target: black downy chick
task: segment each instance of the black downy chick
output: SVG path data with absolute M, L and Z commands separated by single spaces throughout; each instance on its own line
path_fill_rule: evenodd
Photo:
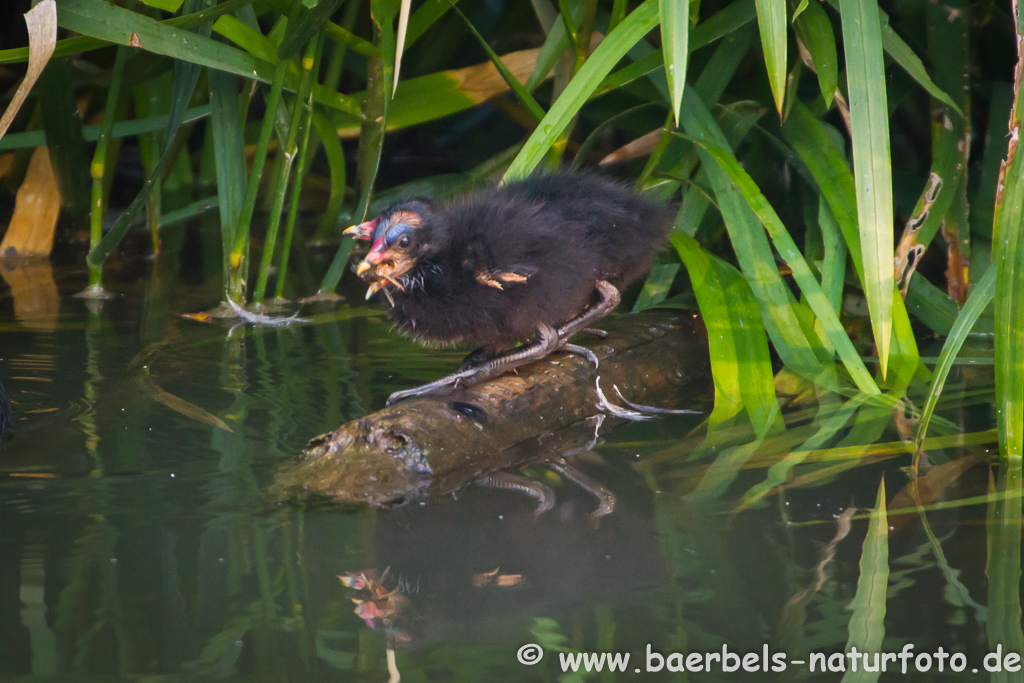
M 560 349 L 581 350 L 568 342 L 571 337 L 614 309 L 620 301 L 620 290 L 645 274 L 671 226 L 666 207 L 639 196 L 619 183 L 591 174 L 553 174 L 536 176 L 441 204 L 422 199 L 396 204 L 374 219 L 348 229 L 344 233 L 373 243 L 356 272 L 370 284 L 366 298 L 381 290 L 389 302 L 388 316 L 403 333 L 426 345 L 441 346 L 470 343 L 484 348 L 470 356 L 489 359 L 421 387 L 392 394 L 388 404 L 408 396 L 431 393 L 459 384 L 469 386 Z M 516 349 L 512 346 L 533 338 L 532 342 Z

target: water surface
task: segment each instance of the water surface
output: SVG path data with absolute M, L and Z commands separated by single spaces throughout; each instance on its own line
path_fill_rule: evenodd
M 473 487 L 443 500 L 385 510 L 344 510 L 326 503 L 273 503 L 263 495 L 278 466 L 296 456 L 309 438 L 383 406 L 389 392 L 440 376 L 457 364 L 461 352 L 427 352 L 393 335 L 388 324 L 355 288 L 341 304 L 303 309 L 314 323 L 281 328 L 205 324 L 180 317 L 207 308 L 218 300 L 218 283 L 202 275 L 153 272 L 160 265 L 144 262 L 107 274 L 117 297 L 97 308 L 71 296 L 86 284 L 80 269 L 0 269 L 0 376 L 16 405 L 16 428 L 0 449 L 0 676 L 76 680 L 211 678 L 304 681 L 387 681 L 389 646 L 403 681 L 555 681 L 561 674 L 558 652 L 630 652 L 627 674 L 592 674 L 592 680 L 791 680 L 840 678 L 793 664 L 783 672 L 654 673 L 645 671 L 647 645 L 659 653 L 764 652 L 805 660 L 810 652 L 841 653 L 850 636 L 850 604 L 856 594 L 868 519 L 883 479 L 890 502 L 906 484 L 910 455 L 901 446 L 914 406 L 899 411 L 812 392 L 787 407 L 787 430 L 758 442 L 741 421 L 706 442 L 696 429 L 700 416 L 670 416 L 606 430 L 576 465 L 617 494 L 617 510 L 594 525 L 592 496 L 538 466 L 529 471 L 556 490 L 556 508 L 536 518 L 532 500 L 516 493 Z M 993 428 L 990 353 L 982 339 L 949 381 L 952 399 L 941 408 L 924 467 L 971 463 L 936 480 L 926 528 L 915 514 L 890 518 L 883 650 L 962 651 L 971 665 L 965 672 L 916 674 L 912 680 L 975 679 L 992 637 L 1011 646 L 1019 634 L 1019 525 L 985 494 L 1004 479 L 988 429 Z M 343 586 L 339 574 L 376 576 L 387 621 L 367 613 L 366 592 Z M 541 644 L 546 654 L 536 666 L 517 662 L 517 650 L 526 643 Z M 295 289 L 307 294 L 315 278 L 299 267 Z M 1017 556 L 992 560 L 993 550 L 1015 547 Z M 684 407 L 710 408 L 710 395 Z M 989 610 L 990 594 L 1003 602 Z

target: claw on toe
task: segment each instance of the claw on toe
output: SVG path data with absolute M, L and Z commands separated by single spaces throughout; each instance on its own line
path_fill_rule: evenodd
M 574 344 L 566 343 L 561 346 L 561 350 L 566 352 L 575 354 L 583 357 L 593 364 L 595 369 L 599 368 L 599 360 L 595 353 L 588 348 Z

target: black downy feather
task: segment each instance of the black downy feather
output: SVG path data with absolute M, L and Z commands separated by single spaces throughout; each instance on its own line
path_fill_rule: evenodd
M 604 279 L 621 289 L 645 274 L 670 228 L 669 214 L 664 206 L 641 197 L 619 183 L 591 174 L 548 174 L 510 183 L 500 188 L 484 190 L 443 205 L 417 200 L 393 206 L 381 216 L 382 220 L 399 211 L 413 211 L 422 218 L 422 226 L 416 231 L 415 266 L 397 280 L 403 289 L 389 288 L 393 301 L 388 315 L 403 332 L 425 344 L 441 346 L 468 342 L 497 351 L 531 337 L 540 323 L 556 327 L 572 318 L 593 302 L 596 282 Z

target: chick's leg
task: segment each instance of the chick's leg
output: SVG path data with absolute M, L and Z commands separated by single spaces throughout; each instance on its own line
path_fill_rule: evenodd
M 419 387 L 396 392 L 390 395 L 387 406 L 408 397 L 437 393 L 449 388 L 453 390 L 457 385 L 470 386 L 494 377 L 520 366 L 548 355 L 559 346 L 559 335 L 553 328 L 545 324 L 539 324 L 535 341 L 525 346 L 504 352 L 491 360 L 478 365 L 458 370 L 454 373 Z
M 615 286 L 604 280 L 596 281 L 595 287 L 600 297 L 598 301 L 558 328 L 557 332 L 560 346 L 566 343 L 571 337 L 587 328 L 593 323 L 607 315 L 618 306 L 621 300 L 621 294 Z
M 470 369 L 480 365 L 493 359 L 499 354 L 495 351 L 486 347 L 481 347 L 467 355 L 457 369 L 457 372 Z

